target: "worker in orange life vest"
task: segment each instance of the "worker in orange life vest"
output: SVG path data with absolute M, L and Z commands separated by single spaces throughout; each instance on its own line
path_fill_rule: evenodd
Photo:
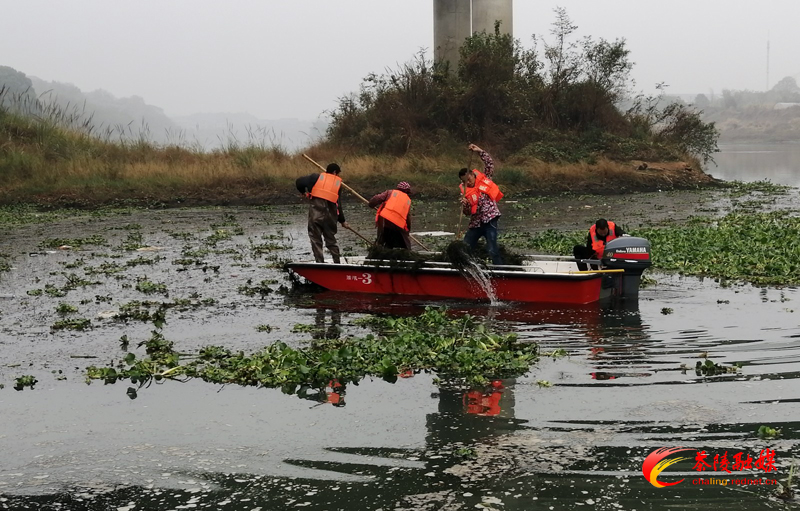
M 573 254 L 576 259 L 602 259 L 605 244 L 610 241 L 625 234 L 622 228 L 614 223 L 601 218 L 590 228 L 587 238 L 587 245 L 575 245 L 573 249 Z M 580 271 L 586 271 L 588 268 L 587 264 L 580 262 L 577 263 Z
M 470 222 L 463 240 L 474 250 L 480 237 L 485 237 L 488 251 L 494 265 L 503 264 L 497 243 L 499 217 L 501 216 L 497 203 L 504 195 L 493 181 L 494 169 L 494 162 L 490 155 L 475 144 L 469 144 L 468 149 L 478 153 L 484 164 L 484 172 L 462 168 L 459 173 L 461 181 L 460 189 L 462 193 L 462 209 L 464 214 L 470 217 Z
M 341 207 L 339 196 L 341 186 L 340 169 L 339 164 L 332 163 L 327 166 L 325 173 L 308 175 L 296 179 L 296 187 L 300 193 L 310 200 L 310 206 L 308 220 L 308 233 L 315 261 L 319 263 L 324 263 L 323 241 L 330 252 L 334 263 L 340 263 L 340 252 L 335 236 L 337 232 L 337 220 L 344 227 L 349 229 L 349 225 L 345 220 Z
M 411 246 L 409 234 L 411 223 L 410 213 L 411 201 L 409 196 L 411 192 L 411 186 L 407 181 L 399 182 L 394 190 L 387 190 L 372 197 L 368 203 L 369 207 L 378 209 L 376 216 L 377 238 L 377 245 L 387 248 L 400 248 L 410 250 Z

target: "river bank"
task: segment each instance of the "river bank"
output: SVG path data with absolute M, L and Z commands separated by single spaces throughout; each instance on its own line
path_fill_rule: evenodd
M 13 174 L 0 189 L 0 204 L 30 204 L 46 208 L 140 207 L 244 206 L 297 203 L 299 196 L 294 184 L 296 177 L 320 171 L 300 156 L 277 156 L 273 153 L 243 167 L 237 166 L 235 158 L 198 157 L 197 161 L 172 164 L 132 162 L 115 167 L 114 172 L 97 165 L 75 166 L 64 172 L 55 170 L 25 178 L 14 179 Z M 701 170 L 698 162 L 647 162 L 639 160 L 624 162 L 602 159 L 592 163 L 551 163 L 534 160 L 497 161 L 496 179 L 508 199 L 574 194 L 614 194 L 693 189 L 717 186 L 721 182 Z M 393 187 L 399 181 L 410 181 L 416 199 L 451 199 L 458 194 L 458 169 L 465 166 L 481 168 L 478 159 L 459 161 L 453 158 L 383 157 L 367 156 L 344 158 L 337 154 L 322 154 L 315 158 L 324 165 L 331 161 L 341 162 L 343 180 L 362 195 L 367 197 Z

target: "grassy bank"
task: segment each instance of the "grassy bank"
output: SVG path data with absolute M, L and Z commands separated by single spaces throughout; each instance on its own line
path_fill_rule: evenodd
M 0 110 L 0 204 L 31 203 L 49 206 L 87 207 L 130 204 L 145 205 L 250 204 L 290 202 L 298 198 L 293 182 L 298 176 L 319 171 L 299 154 L 290 154 L 280 148 L 252 146 L 230 146 L 221 151 L 207 153 L 183 147 L 161 147 L 146 141 L 132 143 L 104 141 L 79 131 L 63 128 L 52 121 L 24 117 Z M 649 163 L 644 171 L 640 161 L 622 162 L 600 157 L 592 162 L 558 163 L 520 156 L 497 161 L 497 179 L 509 197 L 567 192 L 594 192 L 607 193 L 679 188 L 694 188 L 712 183 L 713 179 L 700 171 L 698 162 L 687 158 L 687 162 Z M 333 160 L 342 164 L 344 181 L 363 195 L 377 193 L 403 180 L 410 181 L 419 198 L 445 198 L 457 193 L 457 170 L 463 166 L 479 167 L 480 161 L 466 152 L 431 156 L 410 155 L 402 156 L 351 155 L 343 148 L 324 143 L 309 149 L 308 153 L 323 166 Z
M 555 41 L 543 41 L 544 52 L 524 47 L 520 41 L 500 32 L 474 34 L 463 42 L 458 63 L 429 62 L 422 53 L 396 70 L 366 76 L 357 93 L 346 94 L 330 113 L 331 122 L 324 140 L 306 151 L 323 165 L 335 160 L 343 167 L 343 179 L 363 195 L 378 193 L 405 179 L 422 198 L 455 197 L 458 168 L 480 166 L 465 149 L 473 141 L 494 155 L 498 171 L 496 178 L 508 198 L 561 193 L 609 193 L 694 188 L 715 182 L 700 170 L 718 150 L 715 124 L 703 122 L 697 110 L 677 104 L 661 105 L 662 96 L 629 98 L 631 62 L 624 40 L 577 39 L 576 28 L 564 9 L 557 8 L 551 32 Z M 0 202 L 84 207 L 127 204 L 154 205 L 257 204 L 296 201 L 295 178 L 318 170 L 301 157 L 267 143 L 239 144 L 234 136 L 225 148 L 208 154 L 191 146 L 157 146 L 143 136 L 135 140 L 125 126 L 100 128 L 79 113 L 41 104 L 23 92 L 6 91 L 0 83 L 0 98 L 11 93 L 6 103 L 22 105 L 15 110 L 0 110 Z

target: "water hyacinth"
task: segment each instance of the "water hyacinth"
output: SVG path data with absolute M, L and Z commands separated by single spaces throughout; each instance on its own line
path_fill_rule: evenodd
M 753 213 L 733 212 L 721 218 L 696 218 L 687 225 L 637 229 L 630 234 L 648 239 L 652 246 L 653 267 L 661 270 L 678 272 L 685 275 L 702 276 L 734 281 L 748 282 L 759 285 L 788 285 L 800 283 L 800 245 L 796 240 L 800 239 L 800 217 L 790 211 L 777 211 Z M 567 233 L 550 230 L 532 237 L 527 244 L 529 248 L 564 254 L 571 253 L 573 245 L 585 243 L 585 231 L 577 231 Z
M 369 323 L 379 334 L 356 338 L 315 340 L 307 349 L 293 348 L 282 342 L 276 342 L 251 355 L 218 346 L 204 347 L 197 355 L 186 355 L 175 351 L 171 342 L 166 341 L 160 333 L 154 331 L 152 339 L 141 344 L 146 346 L 148 357 L 139 359 L 131 352 L 115 366 L 87 368 L 87 382 L 99 378 L 111 384 L 119 379 L 130 379 L 134 383 L 145 384 L 153 380 L 199 378 L 211 383 L 279 387 L 288 393 L 294 393 L 300 385 L 322 388 L 334 380 L 342 384 L 357 382 L 366 377 L 380 377 L 393 383 L 401 372 L 435 371 L 443 381 L 456 384 L 477 385 L 485 383 L 488 379 L 514 377 L 524 374 L 538 359 L 537 345 L 518 343 L 515 334 L 493 334 L 469 315 L 453 320 L 442 310 L 428 308 L 422 315 L 408 318 L 371 318 Z

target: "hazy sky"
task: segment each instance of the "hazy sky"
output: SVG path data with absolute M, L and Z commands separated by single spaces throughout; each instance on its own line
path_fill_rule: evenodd
M 0 0 L 0 63 L 41 79 L 73 83 L 85 91 L 102 88 L 119 97 L 137 95 L 173 116 L 201 112 L 248 112 L 265 119 L 292 117 L 310 119 L 335 106 L 337 97 L 357 89 L 363 77 L 410 60 L 422 47 L 430 51 L 433 37 L 432 0 L 51 0 Z M 721 92 L 722 88 L 762 90 L 766 87 L 766 47 L 768 35 L 771 41 L 770 86 L 785 75 L 800 77 L 800 0 L 672 0 L 660 2 L 653 0 L 515 0 L 513 34 L 529 47 L 532 34 L 549 36 L 555 6 L 565 7 L 578 28 L 578 37 L 626 38 L 635 65 L 633 75 L 639 89 L 650 93 L 657 82 L 667 82 L 671 93 Z

